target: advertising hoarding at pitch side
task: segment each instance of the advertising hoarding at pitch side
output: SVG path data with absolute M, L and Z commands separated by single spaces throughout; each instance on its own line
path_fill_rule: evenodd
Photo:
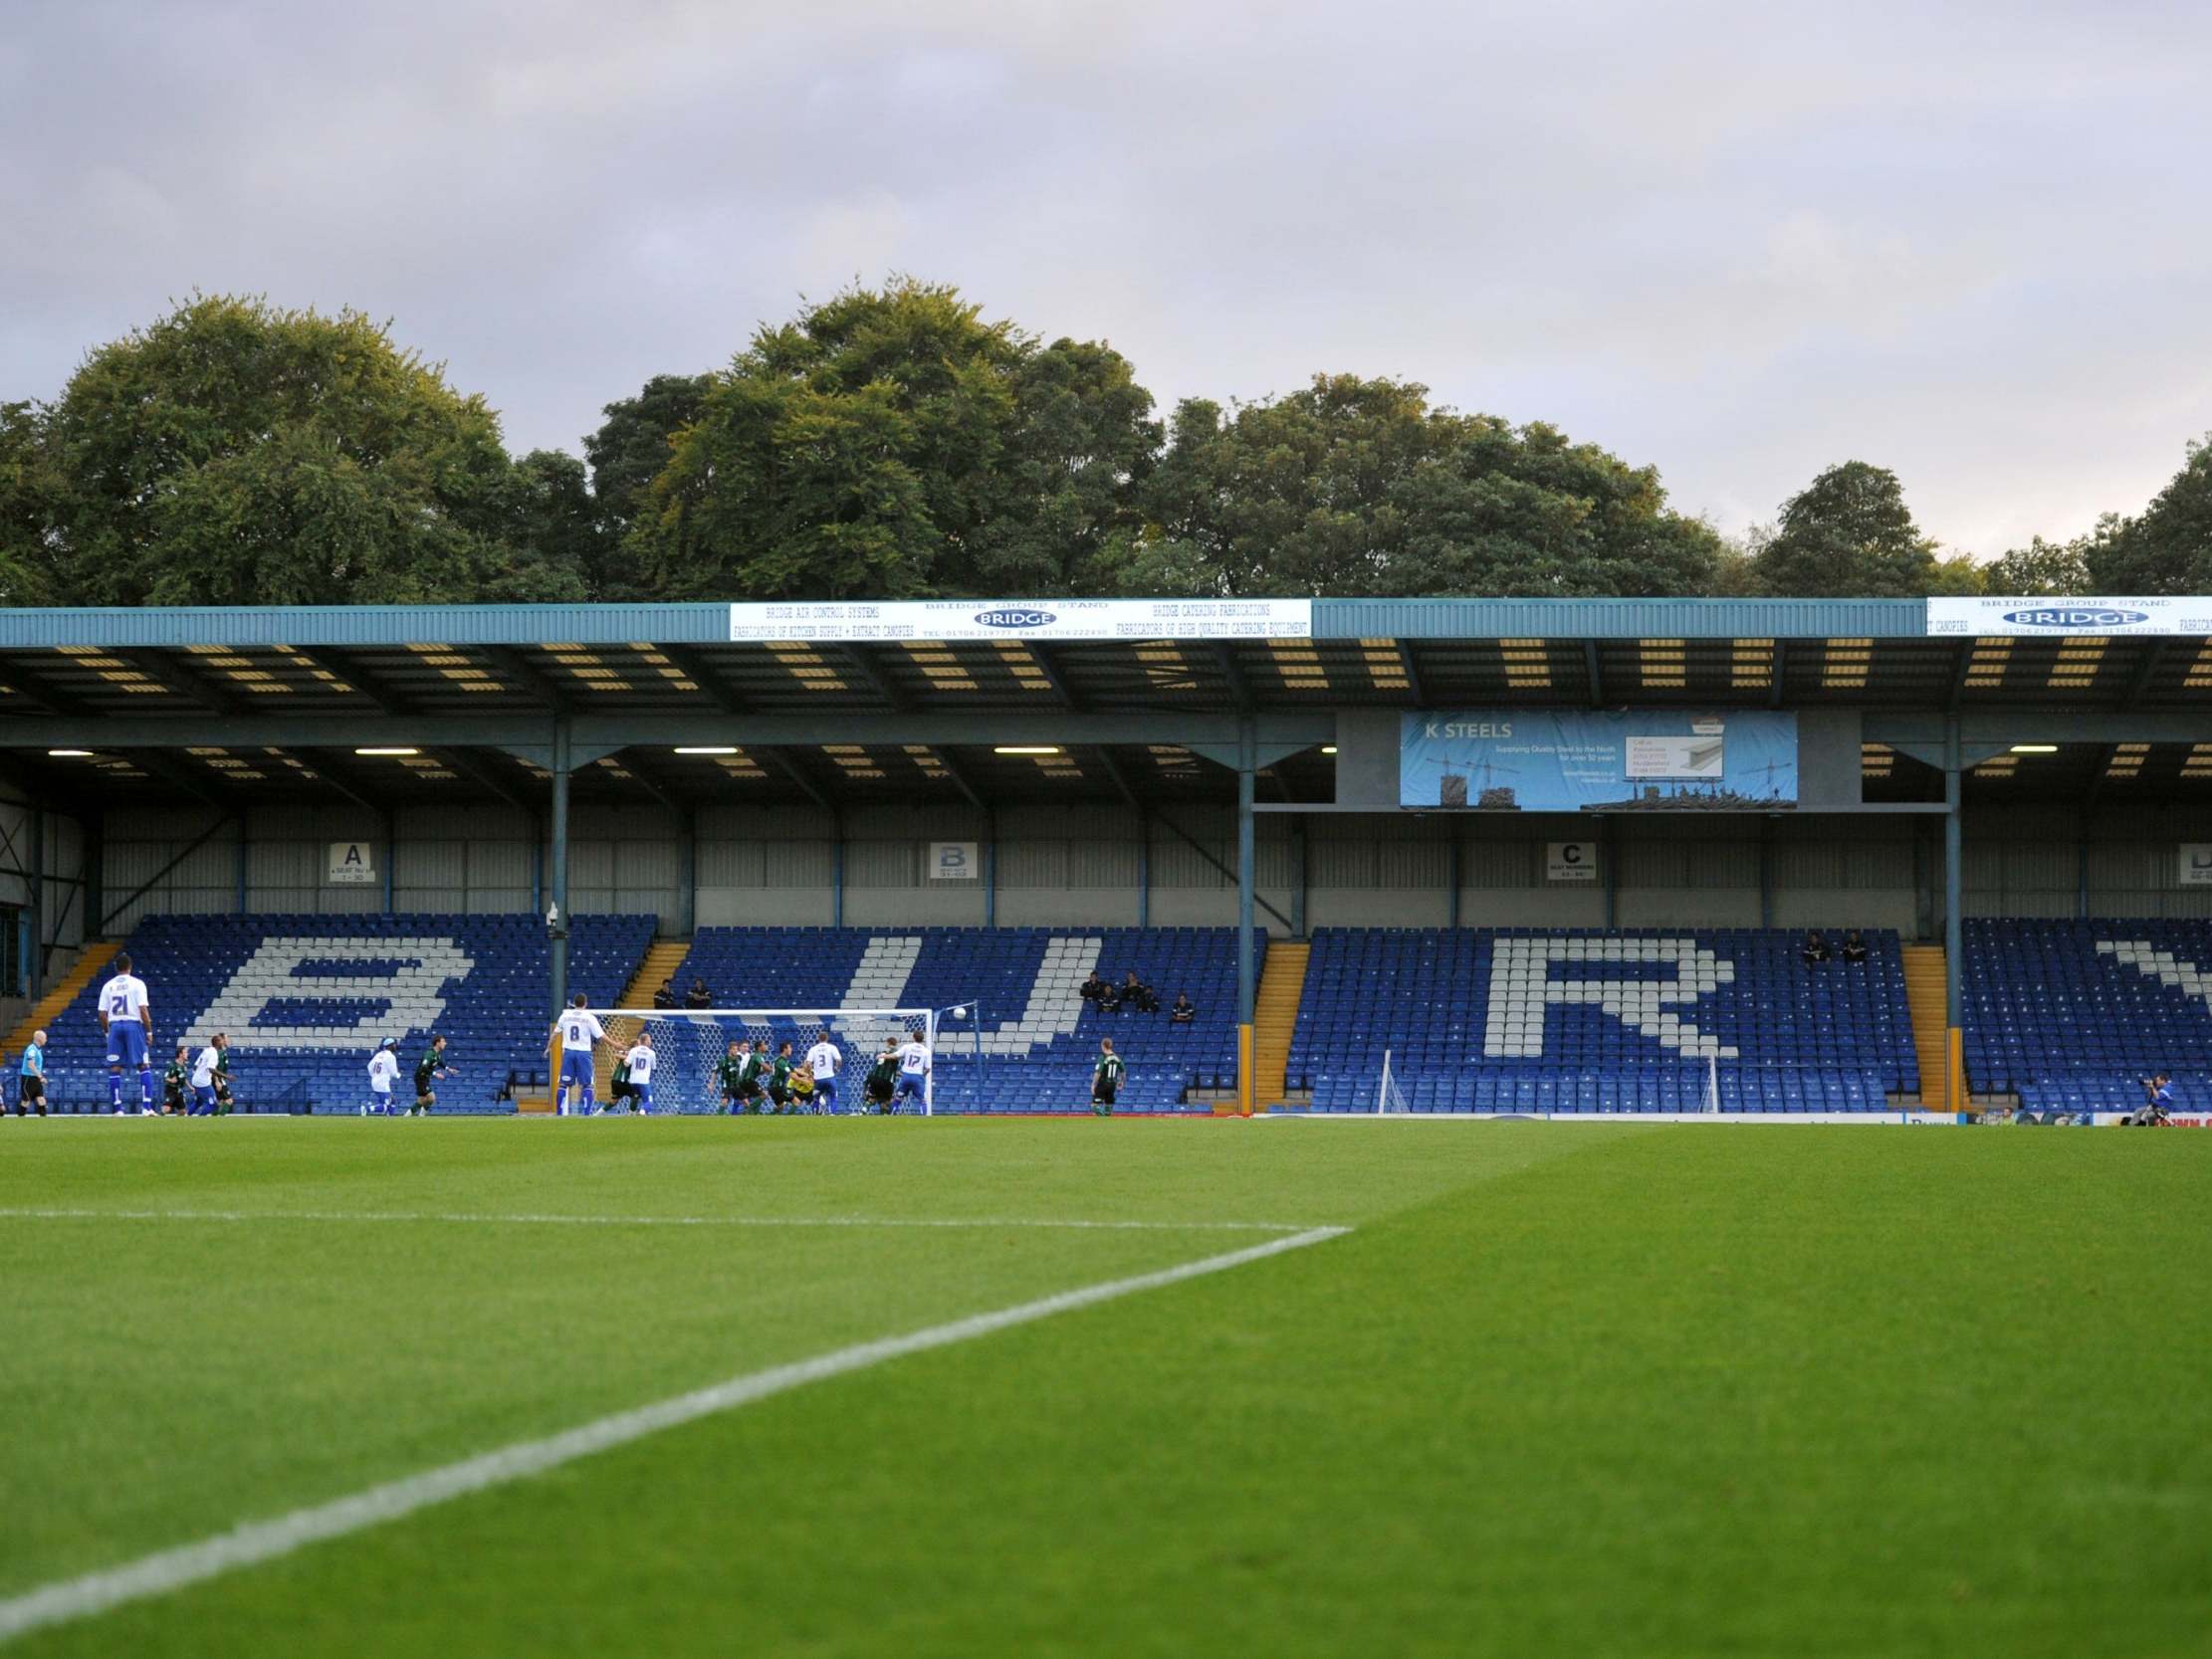
M 1059 600 L 1030 601 L 968 600 L 732 603 L 729 638 L 734 642 L 965 641 L 1002 639 L 1103 640 L 1308 638 L 1312 632 L 1312 601 L 1306 599 Z

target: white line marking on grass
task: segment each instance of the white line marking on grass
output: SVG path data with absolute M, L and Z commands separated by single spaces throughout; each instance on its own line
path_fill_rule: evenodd
M 49 1207 L 0 1207 L 0 1220 L 126 1220 L 237 1224 L 269 1221 L 552 1226 L 799 1228 L 1045 1229 L 1135 1231 L 1226 1231 L 1292 1233 L 1315 1230 L 1318 1224 L 1220 1220 L 1069 1219 L 1059 1218 L 937 1218 L 592 1215 L 530 1213 L 286 1211 L 111 1209 Z
M 310 1545 L 341 1538 L 445 1502 L 531 1477 L 664 1431 L 822 1380 L 1129 1296 L 1228 1270 L 1341 1236 L 1350 1228 L 1321 1227 L 1164 1269 L 1096 1284 L 736 1377 L 638 1408 L 609 1415 L 545 1438 L 522 1442 L 265 1521 L 243 1523 L 227 1533 L 147 1555 L 123 1565 L 67 1579 L 0 1601 L 0 1641 L 93 1615 L 290 1555 Z

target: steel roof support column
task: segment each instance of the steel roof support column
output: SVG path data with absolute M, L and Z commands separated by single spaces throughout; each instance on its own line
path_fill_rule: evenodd
M 696 931 L 698 826 L 698 807 L 687 803 L 680 811 L 678 919 L 681 937 L 691 938 Z
M 238 824 L 238 833 L 234 851 L 235 913 L 242 916 L 248 913 L 249 863 L 250 837 L 247 813 L 241 812 Z
M 1138 810 L 1137 879 L 1137 926 L 1141 929 L 1150 929 L 1150 899 L 1149 854 L 1151 839 L 1151 823 L 1149 814 L 1141 805 Z
M 553 719 L 551 763 L 550 862 L 548 907 L 546 913 L 550 943 L 552 1020 L 567 1002 L 568 881 L 568 819 L 570 771 L 570 727 L 566 718 Z
M 831 858 L 831 926 L 840 929 L 844 927 L 845 907 L 845 864 L 846 842 L 841 810 L 832 805 L 830 813 L 832 823 Z
M 35 1006 L 43 994 L 46 947 L 45 865 L 47 830 L 47 817 L 43 806 L 32 806 L 29 815 L 30 823 L 29 876 L 26 911 L 30 948 L 24 963 L 24 992 Z
M 984 912 L 983 925 L 987 928 L 995 928 L 997 827 L 995 811 L 986 808 L 986 839 L 983 850 L 984 868 Z
M 1944 836 L 1946 1015 L 1945 1094 L 1944 1109 L 1955 1113 L 1964 1110 L 1962 1039 L 1962 789 L 1959 721 L 1955 712 L 1946 718 L 1944 774 L 1945 796 Z
M 1256 858 L 1254 801 L 1257 740 L 1253 719 L 1247 714 L 1240 718 L 1238 727 L 1237 798 L 1238 892 L 1237 994 L 1237 1094 L 1239 1113 L 1248 1118 L 1253 1112 L 1253 1028 L 1255 989 L 1254 937 L 1255 862 Z

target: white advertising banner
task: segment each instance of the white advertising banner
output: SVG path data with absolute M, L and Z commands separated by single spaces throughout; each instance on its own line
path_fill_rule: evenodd
M 354 885 L 374 883 L 377 879 L 374 866 L 372 844 L 348 842 L 329 844 L 327 883 L 331 885 Z
M 2179 844 L 2178 883 L 2183 886 L 2202 885 L 2212 886 L 2212 844 Z
M 1598 844 L 1587 842 L 1547 843 L 1547 881 L 1556 884 L 1563 883 L 1574 884 L 1595 883 L 1598 878 Z
M 1926 632 L 1931 636 L 2000 637 L 2020 636 L 2122 635 L 2212 637 L 2212 596 L 2177 597 L 2065 598 L 1935 597 L 1926 600 Z
M 929 860 L 928 877 L 932 880 L 977 880 L 979 875 L 979 844 L 975 842 L 938 842 L 929 844 Z
M 971 600 L 732 603 L 729 638 L 734 642 L 795 641 L 800 642 L 952 641 L 999 639 L 1098 640 L 1308 638 L 1312 631 L 1312 601 L 1304 599 L 1067 600 L 1029 601 Z

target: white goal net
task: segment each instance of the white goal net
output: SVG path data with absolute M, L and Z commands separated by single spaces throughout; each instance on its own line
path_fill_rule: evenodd
M 1387 1048 L 1384 1053 L 1382 1069 L 1378 1083 L 1375 1111 L 1379 1114 L 1407 1115 L 1411 1110 L 1394 1069 L 1392 1051 Z
M 607 1036 L 593 1048 L 596 1110 L 667 1115 L 865 1113 L 929 1114 L 933 1111 L 937 1016 L 933 1009 L 845 1009 L 686 1010 L 630 1009 L 594 1010 Z M 894 1057 L 889 1100 L 870 1081 L 884 1056 L 919 1043 L 928 1061 L 918 1080 Z M 641 1044 L 651 1047 L 650 1103 L 629 1081 L 628 1057 Z

